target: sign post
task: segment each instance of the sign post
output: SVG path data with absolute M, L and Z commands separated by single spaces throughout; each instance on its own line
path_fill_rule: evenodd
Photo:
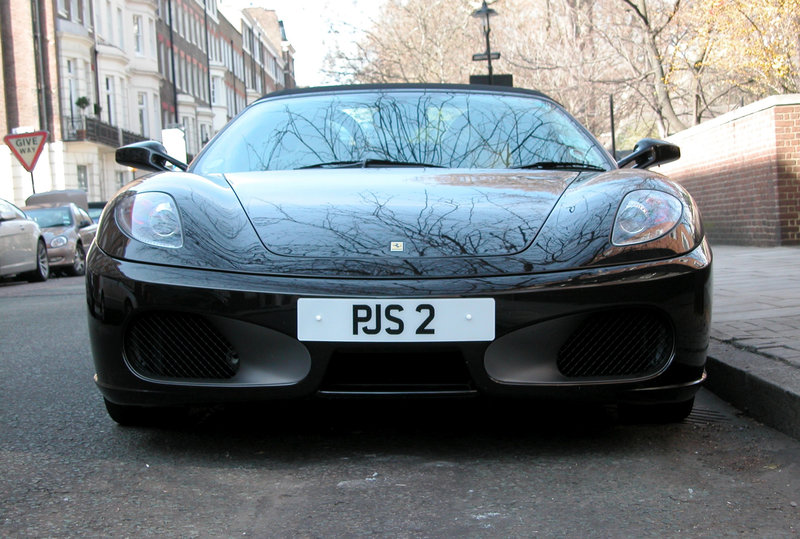
M 35 193 L 35 189 L 33 171 L 39 157 L 43 149 L 48 136 L 48 131 L 35 131 L 37 132 L 14 134 L 9 134 L 4 137 L 4 141 L 8 145 L 12 152 L 25 169 L 30 173 L 33 193 Z

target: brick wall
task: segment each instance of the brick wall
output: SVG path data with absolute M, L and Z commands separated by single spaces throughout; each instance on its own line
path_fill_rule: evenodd
M 0 136 L 3 136 L 9 132 L 7 121 L 6 106 L 6 100 L 5 96 L 6 92 L 5 69 L 5 49 L 9 46 L 4 44 L 4 37 L 7 33 L 9 28 L 8 19 L 10 19 L 10 5 L 5 2 L 0 2 Z
M 4 86 L 3 92 L 8 125 L 3 135 L 20 126 L 27 126 L 36 129 L 40 128 L 39 122 L 36 78 L 31 7 L 31 2 L 11 2 L 0 11 L 3 15 L 2 27 Z
M 775 110 L 778 186 L 778 205 L 780 217 L 781 239 L 781 245 L 800 245 L 800 95 L 795 104 L 781 107 Z
M 687 188 L 699 204 L 709 238 L 713 243 L 771 246 L 782 245 L 800 245 L 800 221 L 797 214 L 800 203 L 800 94 L 770 97 L 671 136 L 669 140 L 681 146 L 682 159 L 654 169 L 678 181 Z

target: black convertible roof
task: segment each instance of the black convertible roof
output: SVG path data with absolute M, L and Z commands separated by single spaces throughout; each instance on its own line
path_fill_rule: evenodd
M 385 83 L 381 84 L 364 84 L 321 86 L 279 90 L 265 95 L 259 101 L 276 97 L 320 93 L 372 90 L 389 90 L 408 89 L 441 91 L 452 90 L 467 92 L 496 93 L 510 95 L 525 95 L 539 97 L 555 102 L 552 98 L 541 92 L 529 89 L 503 86 L 472 84 L 446 84 L 424 83 Z

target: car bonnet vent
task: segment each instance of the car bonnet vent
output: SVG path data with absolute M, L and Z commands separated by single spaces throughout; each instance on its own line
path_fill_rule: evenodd
M 219 379 L 229 379 L 235 375 L 239 366 L 239 357 L 235 350 L 219 332 L 204 318 L 198 315 L 183 313 L 152 313 L 136 319 L 129 328 L 126 335 L 125 351 L 129 364 L 133 370 L 146 377 L 166 378 Z

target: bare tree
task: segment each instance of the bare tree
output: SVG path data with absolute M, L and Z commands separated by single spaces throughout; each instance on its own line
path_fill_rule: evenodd
M 371 28 L 364 30 L 364 38 L 355 44 L 352 50 L 337 49 L 329 57 L 330 71 L 345 80 L 364 83 L 371 82 L 467 82 L 471 66 L 465 61 L 465 46 L 474 40 L 476 31 L 470 17 L 470 2 L 466 0 L 432 0 L 420 1 L 388 0 Z
M 712 0 L 707 2 L 695 2 L 689 23 L 693 24 L 711 45 L 706 63 L 725 71 L 731 84 L 745 93 L 757 97 L 773 94 L 800 92 L 800 0 Z
M 538 89 L 554 97 L 594 133 L 601 133 L 608 130 L 608 96 L 610 89 L 601 84 L 592 84 L 601 76 L 611 59 L 606 52 L 598 48 L 597 37 L 591 22 L 597 0 L 548 0 L 544 2 L 533 2 L 529 0 L 507 0 L 503 5 L 507 17 L 497 24 L 498 46 L 506 60 L 506 64 L 514 74 L 516 84 Z
M 657 133 L 664 136 L 767 94 L 800 92 L 800 0 L 502 0 L 494 6 L 501 15 L 492 21 L 492 49 L 502 53 L 494 72 L 513 74 L 516 86 L 539 89 L 557 99 L 597 136 L 608 132 L 608 95 L 613 94 L 623 140 Z M 344 82 L 467 82 L 469 74 L 484 73 L 485 64 L 471 61 L 472 54 L 484 50 L 479 24 L 470 16 L 476 5 L 471 0 L 387 0 L 378 18 L 350 50 L 335 50 L 329 57 L 331 72 Z

